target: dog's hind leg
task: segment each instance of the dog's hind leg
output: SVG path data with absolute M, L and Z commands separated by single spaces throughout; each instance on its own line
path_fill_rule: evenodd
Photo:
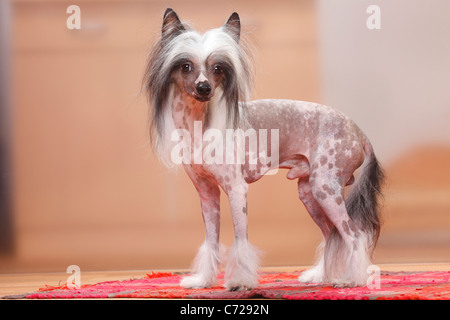
M 216 282 L 218 272 L 221 261 L 221 250 L 219 242 L 220 220 L 220 191 L 218 186 L 206 179 L 201 179 L 194 182 L 199 194 L 201 201 L 202 214 L 206 230 L 206 236 L 205 240 L 199 249 L 194 261 L 192 268 L 192 275 L 183 278 L 180 285 L 185 288 L 205 288 L 213 286 Z
M 248 184 L 242 183 L 232 187 L 232 189 L 227 190 L 233 222 L 235 237 L 234 241 L 227 259 L 227 265 L 225 275 L 225 286 L 227 290 L 232 291 L 250 289 L 256 287 L 258 283 L 257 274 L 259 263 L 258 251 L 249 243 L 248 238 L 247 198 Z
M 309 176 L 299 178 L 298 183 L 298 194 L 300 199 L 303 203 L 308 212 L 314 221 L 319 227 L 323 233 L 324 239 L 317 250 L 317 259 L 313 267 L 303 272 L 298 279 L 301 282 L 306 282 L 321 283 L 325 281 L 325 277 L 323 249 L 326 241 L 333 227 L 333 225 L 328 218 L 312 194 L 311 187 L 309 181 Z
M 351 219 L 348 214 L 346 208 L 343 195 L 344 185 L 339 182 L 343 180 L 335 173 L 335 179 L 330 181 L 330 173 L 323 175 L 317 175 L 317 177 L 311 185 L 312 194 L 322 208 L 330 222 L 332 222 L 333 226 L 326 240 L 324 250 L 323 261 L 325 273 L 324 275 L 325 281 L 330 282 L 337 286 L 358 286 L 363 285 L 367 282 L 368 275 L 366 271 L 370 264 L 370 260 L 367 249 L 366 236 Z

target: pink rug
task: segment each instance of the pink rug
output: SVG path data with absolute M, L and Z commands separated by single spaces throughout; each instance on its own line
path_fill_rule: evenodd
M 26 293 L 22 295 L 8 296 L 4 298 L 54 299 L 80 298 L 84 299 L 99 298 L 159 298 L 170 299 L 174 298 L 181 299 L 248 299 L 255 298 L 301 300 L 408 300 L 416 299 L 433 300 L 450 300 L 450 271 L 416 272 L 382 272 L 379 281 L 379 286 L 374 287 L 336 288 L 330 285 L 322 284 L 304 284 L 297 281 L 301 271 L 293 272 L 261 272 L 259 286 L 252 290 L 247 291 L 229 292 L 223 289 L 223 273 L 219 278 L 218 285 L 214 287 L 205 289 L 184 289 L 178 286 L 183 274 L 151 272 L 143 278 L 120 281 L 110 281 L 83 285 L 78 289 L 69 289 L 66 284 L 55 287 L 45 285 L 36 292 Z

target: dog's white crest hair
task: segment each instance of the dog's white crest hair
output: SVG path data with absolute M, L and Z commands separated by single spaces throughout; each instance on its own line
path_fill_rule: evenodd
M 213 98 L 208 102 L 204 128 L 231 129 L 239 127 L 241 122 L 246 121 L 238 102 L 250 101 L 253 83 L 253 76 L 250 50 L 245 40 L 241 39 L 239 16 L 234 12 L 225 25 L 201 34 L 180 21 L 173 9 L 167 9 L 164 16 L 161 36 L 151 50 L 143 81 L 148 96 L 150 108 L 149 117 L 149 128 L 151 141 L 155 152 L 166 165 L 173 166 L 169 158 L 171 147 L 171 135 L 175 128 L 172 117 L 173 87 L 171 79 L 172 72 L 178 67 L 183 59 L 190 58 L 202 63 L 211 56 L 222 61 L 226 66 L 222 83 L 217 89 Z

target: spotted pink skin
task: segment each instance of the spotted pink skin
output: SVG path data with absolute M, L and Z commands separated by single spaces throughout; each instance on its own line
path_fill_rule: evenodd
M 299 195 L 312 217 L 320 227 L 326 239 L 333 224 L 349 237 L 350 243 L 358 232 L 346 212 L 343 196 L 344 186 L 353 182 L 353 172 L 363 163 L 367 139 L 358 127 L 344 115 L 330 107 L 307 102 L 284 100 L 259 100 L 241 104 L 249 125 L 255 129 L 279 129 L 279 168 L 288 168 L 287 179 L 298 179 Z M 192 164 L 184 166 L 200 195 L 207 232 L 207 239 L 218 243 L 219 231 L 219 210 L 220 194 L 219 185 L 227 194 L 230 201 L 236 236 L 247 238 L 247 208 L 246 197 L 249 184 L 258 180 L 269 170 L 278 165 L 270 167 L 259 164 L 253 165 L 247 163 L 243 165 L 223 164 L 219 165 L 199 164 Z M 208 102 L 200 102 L 182 90 L 176 89 L 173 102 L 173 117 L 176 128 L 182 128 L 193 132 L 193 121 L 203 121 Z M 267 150 L 270 154 L 270 143 Z

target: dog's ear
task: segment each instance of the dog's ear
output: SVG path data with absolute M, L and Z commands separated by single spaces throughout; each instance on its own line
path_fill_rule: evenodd
M 240 32 L 241 28 L 239 15 L 235 12 L 234 12 L 229 18 L 224 27 L 233 37 L 236 41 L 237 42 L 239 42 L 240 36 Z
M 162 37 L 167 38 L 165 37 L 170 37 L 176 35 L 185 30 L 185 29 L 178 16 L 174 10 L 170 8 L 168 8 L 165 12 L 163 19 L 162 30 Z

